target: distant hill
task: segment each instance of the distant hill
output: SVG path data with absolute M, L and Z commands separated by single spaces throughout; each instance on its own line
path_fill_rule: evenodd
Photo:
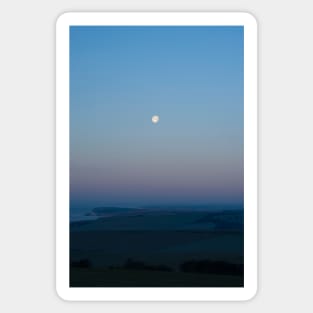
M 92 212 L 87 215 L 97 218 L 89 221 L 71 222 L 71 231 L 84 231 L 133 230 L 139 231 L 148 230 L 167 230 L 172 231 L 185 230 L 203 231 L 222 230 L 239 231 L 243 229 L 243 211 L 224 211 L 218 212 L 196 211 L 174 211 L 132 208 L 114 207 L 100 207 L 92 210 Z
M 87 216 L 99 216 L 99 217 L 117 213 L 126 213 L 131 212 L 137 209 L 138 208 L 120 207 L 97 207 L 93 209 L 92 208 L 91 212 L 84 214 Z
M 156 209 L 160 210 L 177 211 L 194 211 L 192 212 L 198 211 L 211 212 L 232 211 L 243 210 L 243 204 L 196 204 L 198 205 L 192 204 L 173 204 L 171 205 L 144 205 L 143 207 L 147 209 Z

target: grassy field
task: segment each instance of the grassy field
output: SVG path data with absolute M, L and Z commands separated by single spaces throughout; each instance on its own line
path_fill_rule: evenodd
M 70 287 L 243 287 L 243 277 L 238 276 L 203 274 L 175 272 L 149 271 L 118 269 L 114 269 L 110 270 L 106 269 L 82 269 L 76 268 L 71 269 L 70 282 Z
M 217 232 L 177 231 L 84 231 L 80 232 L 71 232 L 70 238 L 71 248 L 71 260 L 88 259 L 92 263 L 92 267 L 105 267 L 113 265 L 123 265 L 128 258 L 142 261 L 152 264 L 164 264 L 176 269 L 183 262 L 192 259 L 202 259 L 221 260 L 233 263 L 243 263 L 243 233 L 233 231 L 225 232 L 223 231 Z

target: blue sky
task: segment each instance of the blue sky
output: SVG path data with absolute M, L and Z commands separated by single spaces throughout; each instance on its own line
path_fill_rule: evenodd
M 70 28 L 70 167 L 71 207 L 92 207 L 106 205 L 181 204 L 228 203 L 243 203 L 243 44 L 243 27 L 236 26 L 214 27 L 141 27 L 75 27 Z M 160 122 L 154 125 L 150 118 L 156 114 L 160 116 Z

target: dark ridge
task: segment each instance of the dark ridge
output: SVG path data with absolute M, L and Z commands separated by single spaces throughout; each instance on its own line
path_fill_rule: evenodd
M 182 272 L 197 273 L 217 274 L 224 275 L 229 275 L 242 276 L 244 273 L 244 265 L 242 264 L 235 264 L 222 261 L 200 260 L 190 260 L 192 261 L 187 261 L 183 263 L 180 265 L 180 269 Z

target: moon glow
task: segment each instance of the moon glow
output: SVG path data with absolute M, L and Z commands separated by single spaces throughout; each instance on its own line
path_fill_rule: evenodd
M 154 115 L 154 117 L 153 115 L 151 121 L 152 119 L 152 123 L 157 124 L 158 123 L 160 118 L 159 117 L 158 115 Z

